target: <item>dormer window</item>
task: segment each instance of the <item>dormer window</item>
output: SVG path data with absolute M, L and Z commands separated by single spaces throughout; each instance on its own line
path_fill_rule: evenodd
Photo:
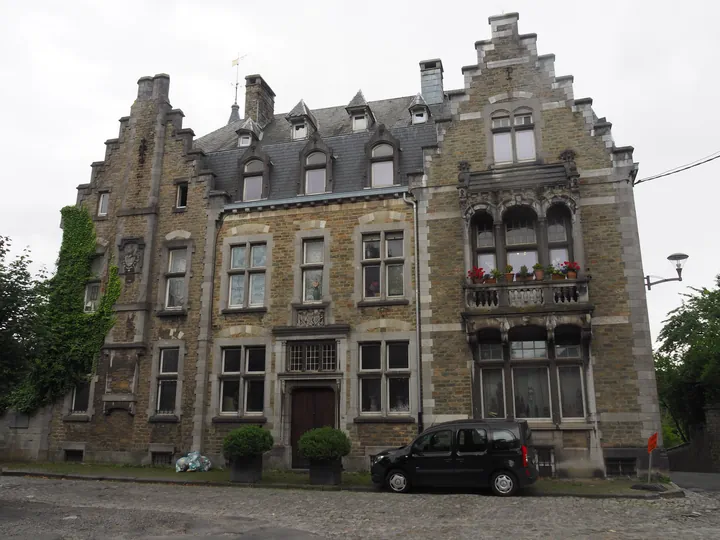
M 413 111 L 412 119 L 412 123 L 415 124 L 419 124 L 426 123 L 427 121 L 427 115 L 425 110 L 418 110 L 414 112 Z
M 239 147 L 246 147 L 250 146 L 252 138 L 250 135 L 241 135 L 239 138 Z
M 313 152 L 306 158 L 305 187 L 305 195 L 324 193 L 326 190 L 326 172 L 327 158 L 325 154 L 321 152 Z
M 378 144 L 372 148 L 371 157 L 371 187 L 385 187 L 394 185 L 394 148 L 389 144 Z
M 359 131 L 363 131 L 367 129 L 367 116 L 363 114 L 361 115 L 353 115 L 353 131 L 355 132 Z
M 243 201 L 250 201 L 262 199 L 262 191 L 264 166 L 262 161 L 256 159 L 251 161 L 250 161 L 244 166 L 243 185 Z
M 292 126 L 292 140 L 301 140 L 307 138 L 307 125 L 304 123 L 299 123 Z

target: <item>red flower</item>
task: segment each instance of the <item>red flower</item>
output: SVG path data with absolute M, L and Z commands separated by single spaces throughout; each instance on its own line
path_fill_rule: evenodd
M 573 261 L 565 261 L 562 266 L 562 271 L 565 273 L 571 272 L 576 272 L 576 273 L 580 271 L 580 267 L 578 263 Z
M 473 279 L 478 280 L 483 278 L 484 274 L 485 273 L 483 268 L 481 267 L 473 266 L 473 268 L 472 269 L 468 271 L 467 276 L 469 279 Z

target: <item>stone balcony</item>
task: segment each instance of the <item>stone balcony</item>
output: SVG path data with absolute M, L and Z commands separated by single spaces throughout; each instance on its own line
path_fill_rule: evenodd
M 561 280 L 502 282 L 491 284 L 464 284 L 465 309 L 469 313 L 507 313 L 515 311 L 523 312 L 533 308 L 538 308 L 542 311 L 569 310 L 577 309 L 584 310 L 589 306 L 588 279 L 577 279 L 573 280 Z

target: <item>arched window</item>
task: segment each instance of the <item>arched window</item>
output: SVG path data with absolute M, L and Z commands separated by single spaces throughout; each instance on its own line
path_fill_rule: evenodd
M 505 228 L 505 241 L 507 253 L 507 263 L 513 266 L 514 271 L 518 272 L 522 266 L 526 266 L 529 272 L 532 272 L 532 266 L 538 262 L 537 239 L 537 221 L 535 213 L 528 207 L 512 208 L 505 213 L 503 220 Z
M 327 183 L 327 156 L 322 152 L 313 152 L 306 157 L 305 170 L 305 184 L 304 189 L 305 194 L 316 194 L 325 192 Z
M 496 262 L 494 230 L 492 217 L 487 212 L 479 212 L 473 218 L 473 234 L 476 265 L 484 269 L 485 273 L 489 273 L 493 269 L 497 268 Z
M 572 260 L 572 254 L 571 249 L 572 245 L 571 222 L 571 217 L 568 208 L 561 204 L 555 204 L 548 209 L 547 218 L 547 229 L 549 256 L 550 264 L 557 268 L 565 262 Z
M 511 112 L 507 110 L 498 110 L 491 114 L 491 129 L 493 136 L 493 147 L 494 163 L 499 164 L 505 164 L 534 161 L 536 157 L 534 126 L 532 110 L 526 107 L 521 107 Z
M 263 193 L 263 181 L 264 165 L 262 161 L 258 159 L 253 159 L 245 164 L 243 170 L 243 177 L 242 200 L 245 201 L 261 200 Z
M 391 186 L 395 183 L 394 158 L 394 148 L 389 144 L 382 143 L 374 146 L 371 152 L 371 187 L 384 187 Z

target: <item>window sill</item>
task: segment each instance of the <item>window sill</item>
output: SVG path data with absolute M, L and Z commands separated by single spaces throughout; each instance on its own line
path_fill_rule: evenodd
M 397 299 L 363 300 L 358 302 L 357 305 L 358 308 L 371 307 L 381 307 L 392 306 L 409 305 L 410 301 L 405 298 L 401 299 Z
M 63 416 L 63 422 L 90 422 L 90 416 L 86 414 L 71 414 L 73 413 Z
M 108 216 L 107 215 L 101 216 L 97 216 L 97 215 L 93 217 L 93 221 L 103 221 L 108 220 Z
M 216 416 L 212 418 L 212 424 L 263 424 L 267 423 L 267 418 L 263 416 Z
M 154 313 L 158 317 L 169 317 L 182 316 L 186 316 L 188 311 L 186 307 L 181 309 L 173 310 L 164 309 L 166 310 L 159 310 Z
M 186 212 L 187 208 L 188 207 L 173 207 L 172 212 L 175 213 L 182 213 Z
M 412 424 L 416 423 L 416 418 L 409 416 L 361 416 L 354 418 L 353 422 L 357 424 L 360 423 L 393 424 Z
M 265 313 L 268 311 L 267 307 L 258 307 L 236 308 L 226 308 L 221 310 L 221 313 L 225 315 L 230 314 L 259 313 Z
M 155 415 L 148 418 L 148 423 L 179 423 L 179 417 L 175 415 L 162 415 L 158 414 L 160 415 Z

